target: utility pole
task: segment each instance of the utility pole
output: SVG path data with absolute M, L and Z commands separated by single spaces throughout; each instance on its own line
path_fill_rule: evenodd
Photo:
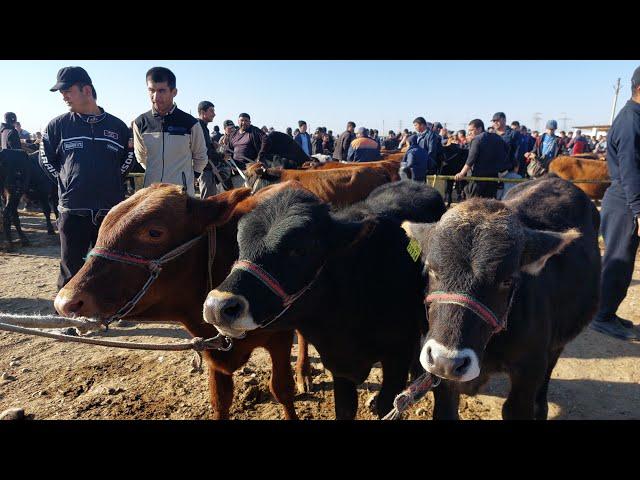
M 541 116 L 541 112 L 535 112 L 533 117 L 534 123 L 534 129 L 539 131 L 539 124 L 542 117 Z
M 560 112 L 562 113 L 560 114 L 565 116 L 558 119 L 563 122 L 563 126 L 562 129 L 566 131 L 567 127 L 567 120 L 571 120 L 571 118 L 570 117 L 566 117 L 566 112 Z
M 399 128 L 399 132 L 402 132 L 402 120 L 399 120 L 398 123 L 399 127 L 397 128 Z
M 612 125 L 615 115 L 616 106 L 619 92 L 621 87 L 620 82 L 621 78 L 617 78 L 617 83 L 614 87 L 614 93 L 615 91 L 614 97 L 612 110 L 610 120 L 610 125 Z

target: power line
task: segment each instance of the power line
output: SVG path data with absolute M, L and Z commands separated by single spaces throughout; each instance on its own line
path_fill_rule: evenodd
M 533 116 L 534 125 L 534 129 L 537 130 L 539 130 L 539 125 L 541 118 L 542 120 L 541 113 L 542 112 L 535 112 Z

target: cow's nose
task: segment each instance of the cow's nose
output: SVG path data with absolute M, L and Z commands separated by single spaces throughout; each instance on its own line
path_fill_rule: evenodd
M 428 341 L 420 358 L 424 368 L 431 373 L 440 377 L 452 380 L 462 380 L 469 372 L 469 370 L 473 363 L 473 357 L 467 350 L 459 351 L 442 348 L 440 345 L 432 343 L 434 341 Z
M 77 294 L 72 294 L 64 289 L 62 289 L 57 295 L 54 301 L 54 306 L 56 310 L 60 315 L 68 317 L 71 316 L 82 316 L 86 307 L 88 302 L 84 296 Z
M 205 303 L 205 320 L 210 323 L 222 325 L 230 325 L 237 320 L 245 316 L 248 312 L 248 303 L 243 297 L 220 291 L 216 290 L 210 292 Z

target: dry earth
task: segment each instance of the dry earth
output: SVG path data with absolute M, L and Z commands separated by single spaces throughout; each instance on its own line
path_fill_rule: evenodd
M 0 374 L 5 373 L 14 379 L 0 380 L 0 411 L 14 407 L 23 408 L 28 418 L 44 419 L 211 419 L 206 374 L 191 372 L 192 353 L 164 353 L 104 348 L 68 343 L 0 331 Z M 554 419 L 640 419 L 640 342 L 622 342 L 587 329 L 566 348 L 553 374 L 549 389 L 549 418 Z M 16 253 L 0 252 L 0 311 L 16 313 L 55 313 L 52 306 L 58 269 L 59 245 L 58 236 L 47 236 L 41 214 L 21 213 L 24 227 L 33 244 L 27 248 L 16 245 Z M 236 394 L 231 413 L 233 419 L 282 419 L 282 411 L 269 392 L 270 361 L 265 350 L 257 349 L 245 368 L 235 374 Z M 333 419 L 334 411 L 331 377 L 323 368 L 317 352 L 311 348 L 314 373 L 312 393 L 297 396 L 296 407 L 302 419 Z M 464 397 L 459 407 L 462 419 L 499 419 L 508 386 L 507 376 L 495 377 L 477 397 Z M 127 328 L 113 329 L 109 335 L 120 340 L 152 341 L 156 337 L 189 338 L 185 331 L 174 325 L 138 324 Z M 365 404 L 380 387 L 381 370 L 374 368 L 365 384 L 359 387 L 360 404 L 358 419 L 375 419 Z M 639 324 L 640 272 L 637 262 L 632 284 L 620 314 Z M 410 419 L 430 419 L 432 411 L 432 394 L 428 395 L 411 409 Z

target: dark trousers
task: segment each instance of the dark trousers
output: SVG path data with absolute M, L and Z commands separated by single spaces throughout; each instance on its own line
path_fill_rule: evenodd
M 65 212 L 61 212 L 57 223 L 60 236 L 61 252 L 60 271 L 57 284 L 58 290 L 62 289 L 80 269 L 84 263 L 84 258 L 96 242 L 99 227 L 105 217 L 101 216 L 96 218 L 97 225 L 94 224 L 91 216 L 82 216 Z
M 491 198 L 495 199 L 497 194 L 498 184 L 495 182 L 484 182 L 470 181 L 466 186 L 464 190 L 468 199 L 469 198 L 476 197 Z M 493 175 L 491 176 L 495 177 L 498 175 Z
M 638 226 L 630 209 L 627 204 L 622 187 L 614 184 L 606 190 L 602 203 L 600 232 L 604 238 L 605 246 L 602 269 L 601 296 L 600 308 L 596 318 L 600 320 L 608 320 L 614 315 L 625 297 L 632 278 L 636 254 L 640 240 L 637 234 Z

